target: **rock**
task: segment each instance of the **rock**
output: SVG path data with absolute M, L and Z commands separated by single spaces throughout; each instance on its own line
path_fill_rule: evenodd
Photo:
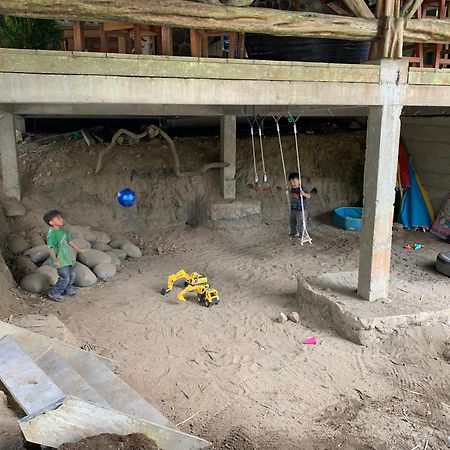
M 96 284 L 97 278 L 93 272 L 89 268 L 83 264 L 77 262 L 75 265 L 75 276 L 74 285 L 81 287 L 87 287 Z
M 47 265 L 42 265 L 41 267 L 37 268 L 36 273 L 41 273 L 47 276 L 49 281 L 50 285 L 54 286 L 59 278 L 58 273 L 56 268 L 53 268 Z
M 8 248 L 13 254 L 17 255 L 21 254 L 32 247 L 29 242 L 20 236 L 9 236 Z
M 104 263 L 111 263 L 111 256 L 105 253 L 98 250 L 91 249 L 87 249 L 82 253 L 78 253 L 77 257 L 80 262 L 85 265 L 91 269 L 99 264 Z
M 108 253 L 112 252 L 114 254 L 118 257 L 120 261 L 125 260 L 127 256 L 127 254 L 124 250 L 120 249 L 113 248 L 113 249 L 107 252 Z
M 26 214 L 26 210 L 22 203 L 18 201 L 18 200 L 14 198 L 9 197 L 4 199 L 3 203 L 3 207 L 4 213 L 6 217 L 18 217 L 25 216 Z
M 127 239 L 115 239 L 111 241 L 110 240 L 109 244 L 113 249 L 117 249 L 123 247 L 121 246 L 127 243 L 131 243 L 132 242 Z
M 40 263 L 44 261 L 50 256 L 49 249 L 46 245 L 42 245 L 37 247 L 33 247 L 24 252 L 24 256 L 28 256 L 32 261 L 36 263 Z
M 44 239 L 40 233 L 33 233 L 31 234 L 30 235 L 30 242 L 32 246 L 32 247 L 36 247 L 44 245 L 46 245 L 46 243 Z
M 89 241 L 85 239 L 81 238 L 75 238 L 71 241 L 77 245 L 79 249 L 86 250 L 91 248 L 91 245 Z
M 92 231 L 96 237 L 96 241 L 99 242 L 106 244 L 108 244 L 111 240 L 111 238 L 107 233 L 99 231 L 94 231 L 94 230 Z
M 116 274 L 116 267 L 114 263 L 101 263 L 94 267 L 93 271 L 96 276 L 100 279 L 106 279 L 114 277 Z
M 288 319 L 287 315 L 285 313 L 281 312 L 280 312 L 276 319 L 279 323 L 285 323 Z
M 42 266 L 47 266 L 52 267 L 51 257 L 47 258 L 41 265 Z
M 107 244 L 105 242 L 99 241 L 97 240 L 92 246 L 92 248 L 98 250 L 106 252 L 107 251 L 112 250 L 112 247 L 111 247 Z
M 111 250 L 112 251 L 106 251 L 107 254 L 111 256 L 112 262 L 116 267 L 119 267 L 121 265 L 121 261 L 119 257 Z
M 289 314 L 288 317 L 289 320 L 295 323 L 299 323 L 300 319 L 299 313 L 295 312 L 293 312 Z
M 35 272 L 35 273 L 30 274 L 23 277 L 20 283 L 20 287 L 25 291 L 32 293 L 38 293 L 36 294 L 47 292 L 50 288 L 50 284 L 48 276 L 42 273 Z
M 37 265 L 32 262 L 28 257 L 18 256 L 15 261 L 16 267 L 22 274 L 29 274 L 33 273 L 38 269 Z
M 128 257 L 133 258 L 138 258 L 142 256 L 142 253 L 140 249 L 135 245 L 129 242 L 125 242 L 120 248 L 121 250 L 125 251 Z
M 402 231 L 404 228 L 403 224 L 395 222 L 393 225 L 393 230 L 398 231 Z
M 65 226 L 71 234 L 74 239 L 83 239 L 90 242 L 95 242 L 96 240 L 96 236 L 94 232 L 88 227 L 69 225 Z

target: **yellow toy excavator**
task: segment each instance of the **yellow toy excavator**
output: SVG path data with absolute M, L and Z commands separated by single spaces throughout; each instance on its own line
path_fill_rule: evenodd
M 186 301 L 185 294 L 189 292 L 196 292 L 199 303 L 205 305 L 206 307 L 210 307 L 219 303 L 219 296 L 217 290 L 210 287 L 206 276 L 205 275 L 194 272 L 190 274 L 183 270 L 179 270 L 176 274 L 172 274 L 168 277 L 167 288 L 162 288 L 161 294 L 165 295 L 172 291 L 175 282 L 181 279 L 185 279 L 185 286 L 183 290 L 177 294 L 177 299 L 181 301 Z

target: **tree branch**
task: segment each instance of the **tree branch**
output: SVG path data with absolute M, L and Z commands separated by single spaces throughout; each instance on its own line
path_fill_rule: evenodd
M 400 11 L 400 15 L 405 19 L 403 20 L 410 20 L 418 10 L 421 6 L 423 0 L 407 0 L 403 5 Z
M 344 3 L 356 17 L 372 18 L 376 17 L 374 15 L 367 5 L 364 1 L 365 0 L 343 0 Z

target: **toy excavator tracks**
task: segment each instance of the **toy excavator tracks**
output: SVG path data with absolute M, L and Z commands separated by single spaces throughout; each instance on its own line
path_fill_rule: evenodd
M 183 270 L 179 270 L 178 272 L 169 276 L 166 288 L 162 288 L 161 294 L 165 295 L 172 291 L 175 282 L 179 280 L 185 280 L 184 289 L 177 294 L 177 299 L 181 301 L 186 301 L 184 295 L 190 292 L 197 292 L 197 299 L 199 303 L 207 307 L 211 307 L 219 303 L 219 296 L 216 289 L 210 288 L 207 277 L 205 275 L 194 272 L 190 274 Z

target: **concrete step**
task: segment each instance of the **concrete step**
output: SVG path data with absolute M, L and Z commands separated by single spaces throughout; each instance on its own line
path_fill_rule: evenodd
M 0 339 L 0 380 L 5 386 L 20 406 L 29 416 L 33 416 L 42 412 L 63 402 L 65 395 L 63 391 L 48 377 L 42 369 L 38 367 L 28 354 L 9 336 L 5 336 Z
M 66 395 L 72 395 L 88 402 L 94 403 L 101 406 L 109 407 L 109 405 L 100 394 L 87 383 L 66 361 L 50 348 L 38 357 L 35 361 L 36 363 Z

